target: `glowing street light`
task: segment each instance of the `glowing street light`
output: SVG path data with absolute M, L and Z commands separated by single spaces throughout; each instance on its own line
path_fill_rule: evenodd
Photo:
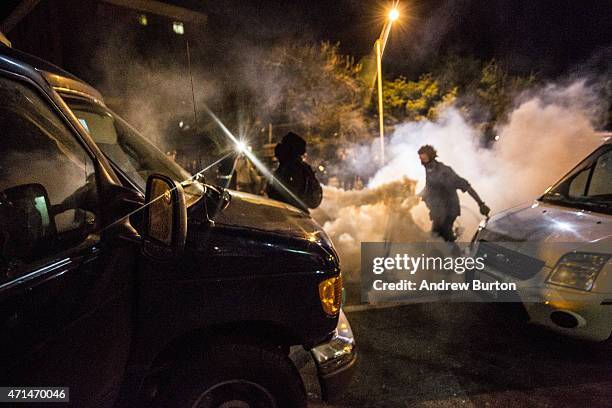
M 391 27 L 394 21 L 396 21 L 399 17 L 398 1 L 395 1 L 393 7 L 389 12 L 386 21 L 380 36 L 375 43 L 376 52 L 377 72 L 378 100 L 379 120 L 380 143 L 381 153 L 381 165 L 384 165 L 385 161 L 384 127 L 383 104 L 382 75 L 382 58 Z
M 394 21 L 398 19 L 399 15 L 399 12 L 397 8 L 393 8 L 389 13 L 389 17 L 388 15 L 390 21 Z

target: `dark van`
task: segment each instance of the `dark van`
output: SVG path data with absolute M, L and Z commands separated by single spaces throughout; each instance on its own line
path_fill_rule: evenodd
M 68 387 L 72 406 L 247 407 L 306 407 L 306 397 L 301 377 L 288 355 L 290 347 L 298 345 L 310 351 L 317 367 L 323 398 L 333 398 L 350 380 L 356 359 L 353 334 L 341 309 L 342 285 L 338 256 L 326 234 L 308 215 L 284 203 L 214 187 L 193 178 L 106 107 L 99 92 L 72 75 L 48 63 L 0 45 L 0 116 L 3 132 L 0 142 L 0 367 L 0 385 L 21 389 L 25 387 Z

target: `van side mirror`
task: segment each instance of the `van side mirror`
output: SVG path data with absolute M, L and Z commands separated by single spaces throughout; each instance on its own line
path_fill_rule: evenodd
M 169 261 L 182 254 L 185 245 L 187 225 L 187 213 L 183 188 L 179 183 L 165 176 L 158 174 L 153 174 L 147 180 L 144 213 L 144 221 L 142 230 L 143 244 L 143 254 L 160 261 Z

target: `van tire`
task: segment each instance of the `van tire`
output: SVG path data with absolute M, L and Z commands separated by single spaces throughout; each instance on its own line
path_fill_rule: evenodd
M 251 345 L 234 344 L 230 345 L 217 346 L 207 350 L 202 356 L 194 361 L 181 361 L 170 372 L 165 384 L 160 384 L 154 406 L 183 408 L 200 407 L 217 407 L 226 402 L 234 400 L 247 402 L 254 407 L 256 401 L 259 405 L 280 408 L 306 408 L 307 400 L 304 385 L 297 369 L 288 357 L 277 352 Z

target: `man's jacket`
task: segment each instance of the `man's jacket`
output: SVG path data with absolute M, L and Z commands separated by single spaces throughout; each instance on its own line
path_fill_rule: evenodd
M 456 174 L 452 168 L 435 160 L 433 160 L 425 166 L 426 172 L 426 185 L 421 195 L 430 211 L 430 218 L 433 220 L 440 220 L 449 217 L 455 218 L 460 215 L 460 211 L 459 198 L 457 192 L 458 189 L 464 192 L 472 189 L 468 181 Z

